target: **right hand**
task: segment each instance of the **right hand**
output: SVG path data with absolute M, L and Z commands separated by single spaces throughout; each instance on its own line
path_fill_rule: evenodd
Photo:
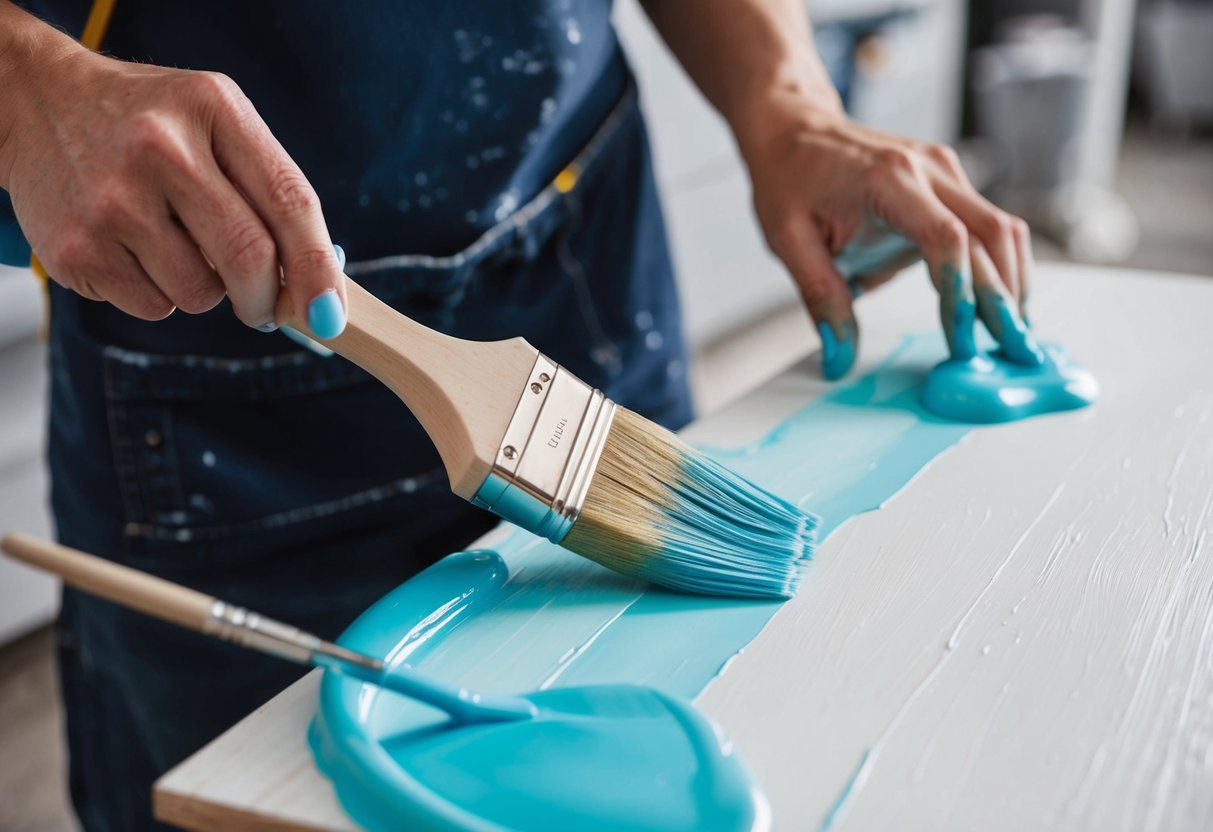
M 224 75 L 120 62 L 77 47 L 27 74 L 22 91 L 10 93 L 9 130 L 0 168 L 0 185 L 9 191 L 19 223 L 48 273 L 59 283 L 91 299 L 107 301 L 135 317 L 158 321 L 178 308 L 187 313 L 207 312 L 228 296 L 240 321 L 266 332 L 295 317 L 308 322 L 319 337 L 333 337 L 345 326 L 345 287 L 315 191 L 234 82 Z

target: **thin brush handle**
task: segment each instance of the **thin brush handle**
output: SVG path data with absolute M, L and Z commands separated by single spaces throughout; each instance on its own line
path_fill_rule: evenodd
M 493 342 L 477 342 L 455 338 L 430 329 L 397 312 L 347 277 L 348 323 L 341 336 L 318 341 L 374 375 L 400 397 L 419 420 L 441 455 L 456 494 L 471 500 L 489 474 L 499 446 L 539 353 L 522 338 Z M 310 335 L 310 330 L 299 320 L 291 320 L 290 325 Z
M 80 590 L 150 616 L 211 636 L 303 664 L 333 664 L 352 665 L 369 672 L 382 671 L 382 663 L 289 626 L 199 592 L 148 574 L 74 549 L 26 535 L 13 533 L 0 540 L 0 548 L 18 560 L 58 575 L 68 584 Z
M 11 556 L 30 565 L 60 576 L 67 584 L 88 593 L 191 630 L 202 631 L 209 619 L 215 598 L 144 573 L 70 548 L 19 533 L 12 533 L 0 540 L 0 547 Z
M 336 668 L 352 676 L 403 693 L 447 712 L 457 721 L 464 724 L 530 719 L 537 713 L 532 703 L 521 697 L 482 695 L 443 683 L 405 667 L 386 672 L 381 661 L 322 640 L 297 629 L 225 603 L 216 598 L 90 554 L 24 534 L 12 533 L 0 538 L 0 548 L 18 560 L 61 577 L 67 585 L 161 620 L 302 664 Z

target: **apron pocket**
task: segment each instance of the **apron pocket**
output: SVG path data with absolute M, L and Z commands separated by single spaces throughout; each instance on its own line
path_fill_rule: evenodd
M 295 545 L 322 531 L 344 528 L 365 511 L 381 511 L 390 499 L 423 491 L 450 489 L 435 450 L 408 410 L 390 391 L 362 370 L 340 358 L 323 359 L 308 352 L 238 359 L 185 355 L 158 355 L 107 347 L 102 350 L 107 412 L 125 515 L 124 535 L 131 558 L 187 550 L 208 556 L 189 558 L 199 566 L 244 556 L 251 551 Z

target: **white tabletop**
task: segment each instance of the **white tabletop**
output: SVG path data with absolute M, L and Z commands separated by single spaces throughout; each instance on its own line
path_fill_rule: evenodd
M 803 589 L 697 701 L 734 739 L 770 796 L 779 829 L 816 829 L 832 811 L 836 829 L 1213 829 L 1213 398 L 1213 279 L 1042 264 L 1034 306 L 1036 326 L 1096 372 L 1103 396 L 1094 409 L 976 431 L 936 460 L 881 510 L 853 518 L 820 548 Z M 353 829 L 305 746 L 319 678 L 312 673 L 164 777 L 154 794 L 160 817 L 189 829 Z M 829 388 L 801 364 L 691 429 L 696 438 L 730 443 L 758 435 Z M 932 327 L 932 302 L 922 276 L 910 274 L 863 300 L 859 312 L 865 335 L 859 372 L 878 364 L 904 332 Z

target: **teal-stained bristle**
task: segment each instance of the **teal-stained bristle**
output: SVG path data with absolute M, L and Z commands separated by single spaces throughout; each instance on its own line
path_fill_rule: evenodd
M 816 538 L 817 519 L 702 454 L 689 449 L 684 456 L 681 477 L 670 485 L 670 498 L 665 507 L 665 522 L 658 525 L 661 554 L 649 560 L 649 581 L 697 593 L 723 595 L 791 597 L 797 589 L 805 561 L 811 556 Z
M 672 589 L 699 594 L 751 597 L 787 598 L 794 594 L 815 542 L 817 519 L 690 447 L 667 431 L 622 408 L 618 411 L 584 507 L 561 545 L 613 569 Z

